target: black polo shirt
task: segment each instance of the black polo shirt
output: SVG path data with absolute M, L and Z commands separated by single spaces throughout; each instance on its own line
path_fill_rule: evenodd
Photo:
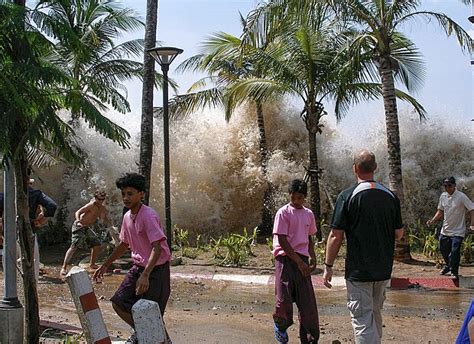
M 390 279 L 392 270 L 395 241 L 395 230 L 403 227 L 399 200 L 396 195 L 383 185 L 372 181 L 365 181 L 351 187 L 340 193 L 337 199 L 330 228 L 344 230 L 347 242 L 347 251 L 345 265 L 345 278 L 352 281 L 378 281 Z

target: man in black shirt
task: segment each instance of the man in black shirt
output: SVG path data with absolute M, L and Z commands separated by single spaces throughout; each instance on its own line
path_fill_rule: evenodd
M 403 236 L 403 226 L 401 216 L 400 203 L 396 195 L 384 186 L 374 181 L 374 173 L 377 167 L 374 154 L 365 149 L 354 156 L 353 170 L 357 178 L 357 184 L 341 192 L 337 199 L 331 224 L 331 232 L 328 238 L 326 252 L 325 269 L 323 277 L 325 285 L 331 289 L 332 267 L 345 236 L 347 240 L 347 251 L 345 263 L 345 275 L 347 290 L 347 304 L 350 311 L 356 343 L 381 343 L 382 331 L 382 317 L 381 312 L 385 296 L 385 289 L 391 277 L 395 242 Z
M 35 275 L 37 281 L 39 277 L 39 250 L 36 232 L 38 228 L 44 226 L 47 222 L 48 218 L 52 218 L 56 212 L 57 204 L 47 195 L 39 189 L 34 189 L 32 186 L 34 179 L 30 179 L 29 183 L 28 192 L 29 215 L 30 221 L 34 235 L 34 253 Z M 4 199 L 4 194 L 0 192 L 0 218 L 3 217 Z M 2 228 L 1 219 L 0 220 L 0 240 L 3 233 Z M 0 242 L 4 243 L 1 239 Z

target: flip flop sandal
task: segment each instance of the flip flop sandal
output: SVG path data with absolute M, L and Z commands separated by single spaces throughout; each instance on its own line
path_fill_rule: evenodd
M 275 338 L 279 344 L 283 344 L 288 343 L 289 340 L 287 332 L 283 332 L 279 330 L 276 324 L 274 324 L 274 328 Z

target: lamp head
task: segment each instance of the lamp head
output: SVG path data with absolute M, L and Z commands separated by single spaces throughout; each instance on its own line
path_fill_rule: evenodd
M 181 49 L 173 47 L 154 47 L 156 48 L 148 49 L 146 52 L 150 54 L 156 61 L 161 66 L 169 66 L 177 56 L 183 52 L 183 49 Z

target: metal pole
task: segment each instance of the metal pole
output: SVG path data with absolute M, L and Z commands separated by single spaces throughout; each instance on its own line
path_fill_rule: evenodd
M 4 251 L 3 256 L 4 278 L 4 296 L 2 301 L 0 307 L 5 308 L 20 308 L 22 306 L 18 299 L 17 291 L 16 257 L 16 223 L 15 198 L 14 175 L 11 164 L 5 168 L 4 175 Z
M 171 212 L 170 189 L 170 170 L 169 147 L 169 119 L 168 96 L 168 75 L 169 65 L 163 64 L 162 63 L 161 67 L 163 74 L 164 79 L 163 88 L 163 119 L 164 161 L 164 181 L 165 203 L 165 211 L 166 233 L 168 245 L 171 252 L 172 248 Z
M 468 19 L 473 25 L 474 23 L 474 0 L 472 3 L 472 13 L 470 17 L 468 17 Z M 471 65 L 474 65 L 474 53 L 471 53 Z M 474 46 L 473 47 L 474 49 Z

